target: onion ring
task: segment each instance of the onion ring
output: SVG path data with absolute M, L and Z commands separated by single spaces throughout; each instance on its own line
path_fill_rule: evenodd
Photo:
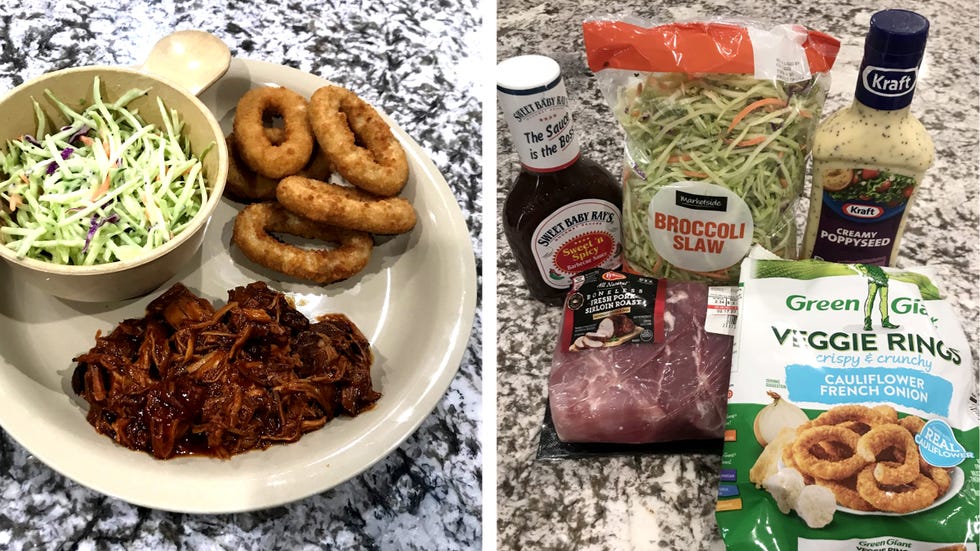
M 920 474 L 918 448 L 910 432 L 897 424 L 886 424 L 873 427 L 869 432 L 861 436 L 855 449 L 855 454 L 862 458 L 868 463 L 875 463 L 874 474 L 876 481 L 886 485 L 898 485 L 912 483 Z M 902 462 L 888 461 L 879 461 L 879 454 L 889 448 L 896 448 L 902 458 Z
M 810 422 L 811 426 L 836 425 L 849 421 L 857 421 L 862 423 L 871 427 L 889 422 L 887 417 L 878 411 L 868 407 L 860 405 L 845 405 L 835 407 L 822 413 Z
M 857 490 L 860 496 L 877 509 L 882 511 L 900 513 L 909 513 L 926 507 L 935 501 L 939 494 L 937 484 L 924 475 L 920 474 L 908 485 L 882 487 L 875 478 L 873 465 L 869 465 L 860 471 L 857 478 Z
M 925 421 L 917 416 L 911 415 L 899 419 L 897 423 L 914 435 L 919 433 L 925 425 Z
M 898 419 L 897 412 L 894 408 L 888 405 L 883 404 L 874 406 L 870 409 L 880 414 L 885 418 L 888 423 L 897 423 Z
M 861 435 L 865 434 L 871 429 L 871 425 L 861 421 L 854 420 L 852 421 L 845 421 L 836 425 L 837 426 L 843 427 L 853 431 Z
M 229 159 L 225 191 L 228 197 L 241 202 L 251 202 L 275 199 L 275 192 L 278 181 L 258 174 L 245 164 L 241 157 L 233 134 L 229 134 L 226 138 L 229 154 Z
M 852 476 L 867 464 L 866 460 L 854 452 L 860 437 L 857 433 L 842 427 L 826 425 L 808 428 L 799 433 L 793 445 L 793 458 L 797 468 L 800 472 L 816 478 L 832 480 L 840 480 Z M 811 449 L 822 441 L 833 441 L 841 443 L 848 447 L 852 455 L 836 460 L 818 458 Z
M 810 452 L 819 459 L 834 461 L 839 461 L 853 455 L 853 449 L 849 447 L 841 441 L 828 440 L 819 442 L 810 448 Z
M 314 144 L 312 155 L 305 166 L 295 175 L 299 175 L 320 180 L 328 180 L 332 172 L 330 168 L 329 162 L 321 148 Z M 274 145 L 279 145 L 285 141 L 285 129 L 277 127 L 267 127 L 265 130 L 266 135 Z
M 789 468 L 797 468 L 795 461 L 793 457 L 793 448 L 795 444 L 795 438 L 794 440 L 787 442 L 782 449 L 781 454 L 781 461 L 783 466 Z
M 834 494 L 838 504 L 844 507 L 860 511 L 873 511 L 876 509 L 862 497 L 861 497 L 856 488 L 857 480 L 856 475 L 843 480 L 837 480 L 815 479 L 814 483 L 825 487 L 831 490 Z
M 277 179 L 298 172 L 307 164 L 313 151 L 314 140 L 307 116 L 307 102 L 305 98 L 292 90 L 280 87 L 262 87 L 249 90 L 239 99 L 234 118 L 233 131 L 242 158 L 251 169 L 264 176 Z M 274 144 L 266 134 L 263 119 L 269 113 L 277 114 L 283 118 L 285 137 L 281 143 Z
M 281 180 L 276 191 L 276 197 L 282 205 L 293 213 L 318 222 L 383 235 L 398 234 L 410 231 L 416 225 L 416 214 L 411 204 L 402 197 L 378 197 L 355 188 L 342 186 L 304 177 L 292 176 Z
M 251 169 L 242 159 L 233 133 L 226 137 L 229 153 L 229 163 L 226 188 L 226 193 L 230 198 L 242 202 L 268 201 L 276 198 L 275 191 L 280 181 L 262 175 Z M 306 166 L 297 175 L 304 176 L 320 180 L 328 180 L 331 173 L 328 161 L 320 148 L 316 147 Z M 282 128 L 265 128 L 265 133 L 272 144 L 281 144 L 286 136 Z
M 348 278 L 361 271 L 368 263 L 373 246 L 373 239 L 367 233 L 321 225 L 294 215 L 278 204 L 269 202 L 249 204 L 235 218 L 232 240 L 249 259 L 259 264 L 290 276 L 320 283 L 328 283 Z M 269 232 L 279 232 L 306 238 L 338 243 L 339 247 L 332 249 L 305 249 L 285 243 L 272 236 Z
M 333 168 L 351 184 L 379 196 L 393 196 L 399 193 L 407 181 L 408 167 L 405 151 L 394 137 L 388 125 L 372 106 L 347 89 L 336 86 L 325 86 L 315 91 L 310 100 L 310 122 L 317 141 L 329 159 Z
M 939 493 L 937 494 L 940 496 L 944 495 L 949 488 L 952 481 L 949 471 L 943 468 L 928 465 L 928 467 L 921 469 L 922 474 L 928 477 L 937 485 Z

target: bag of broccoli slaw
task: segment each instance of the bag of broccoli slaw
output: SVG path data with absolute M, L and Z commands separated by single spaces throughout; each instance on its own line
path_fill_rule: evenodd
M 840 42 L 830 36 L 794 24 L 766 28 L 757 24 L 718 22 L 677 23 L 657 26 L 616 20 L 591 20 L 583 25 L 588 62 L 609 105 L 626 134 L 623 215 L 625 269 L 646 275 L 719 284 L 736 284 L 739 264 L 754 242 L 784 258 L 797 257 L 795 207 L 803 188 L 812 135 L 821 112 Z
M 976 551 L 980 542 L 980 481 L 976 367 L 959 320 L 932 281 L 928 268 L 901 269 L 817 261 L 764 260 L 751 258 L 742 262 L 739 307 L 729 391 L 728 412 L 716 517 L 728 550 L 765 549 L 772 551 Z

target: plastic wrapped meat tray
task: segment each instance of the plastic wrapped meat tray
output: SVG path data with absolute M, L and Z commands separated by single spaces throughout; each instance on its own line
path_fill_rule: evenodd
M 703 283 L 660 280 L 615 272 L 589 272 L 569 296 L 549 378 L 549 408 L 554 427 L 561 442 L 638 444 L 703 439 L 721 439 L 724 429 L 733 337 L 705 331 L 708 287 Z

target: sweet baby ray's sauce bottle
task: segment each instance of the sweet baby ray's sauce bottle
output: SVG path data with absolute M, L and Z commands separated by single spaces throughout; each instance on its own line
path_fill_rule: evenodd
M 934 146 L 924 127 L 909 111 L 929 28 L 929 22 L 919 14 L 903 10 L 885 10 L 872 16 L 853 104 L 833 114 L 820 124 L 814 138 L 812 180 L 809 214 L 803 244 L 803 256 L 838 262 L 894 265 L 908 213 L 924 174 L 934 160 Z
M 618 269 L 622 263 L 621 228 L 622 190 L 617 180 L 606 169 L 582 155 L 573 126 L 560 67 L 552 58 L 536 55 L 524 55 L 504 60 L 497 67 L 498 99 L 521 163 L 521 169 L 506 198 L 503 211 L 503 230 L 532 297 L 549 304 L 562 304 L 575 273 L 594 268 Z

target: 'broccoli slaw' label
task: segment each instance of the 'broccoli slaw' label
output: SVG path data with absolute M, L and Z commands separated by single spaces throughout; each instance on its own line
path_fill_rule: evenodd
M 730 189 L 705 182 L 683 181 L 664 186 L 652 197 L 648 209 L 648 232 L 655 251 L 666 261 L 682 269 L 694 272 L 712 272 L 729 268 L 743 259 L 752 245 L 754 225 L 751 212 L 745 202 Z
M 915 269 L 903 270 L 864 264 L 750 259 L 741 264 L 741 287 L 722 466 L 722 486 L 716 511 L 719 526 L 730 548 L 762 543 L 766 548 L 794 550 L 876 551 L 886 549 L 929 551 L 946 548 L 948 541 L 966 544 L 949 549 L 976 549 L 980 541 L 974 529 L 980 496 L 971 486 L 980 480 L 978 422 L 969 400 L 976 387 L 975 368 L 967 339 L 954 312 L 926 273 Z M 802 485 L 815 500 L 782 511 L 777 502 L 782 482 L 792 475 L 813 477 Z M 823 445 L 842 445 L 843 454 L 821 464 L 812 451 Z M 818 496 L 825 506 L 819 527 L 811 524 Z M 769 526 L 764 542 L 742 526 Z M 902 475 L 893 470 L 904 463 L 915 466 Z M 821 483 L 819 468 L 834 479 Z M 892 456 L 890 446 L 902 446 L 903 453 Z
M 580 272 L 594 268 L 617 269 L 622 265 L 621 226 L 621 211 L 609 201 L 591 198 L 572 202 L 555 211 L 538 225 L 531 237 L 531 251 L 542 278 L 549 286 L 558 289 L 568 288 L 571 284 L 571 277 Z
M 832 168 L 815 172 L 815 184 L 823 187 L 822 201 L 812 254 L 814 258 L 836 261 L 887 265 L 897 241 L 906 207 L 916 188 L 916 182 L 914 178 L 889 172 L 863 168 L 846 169 Z

